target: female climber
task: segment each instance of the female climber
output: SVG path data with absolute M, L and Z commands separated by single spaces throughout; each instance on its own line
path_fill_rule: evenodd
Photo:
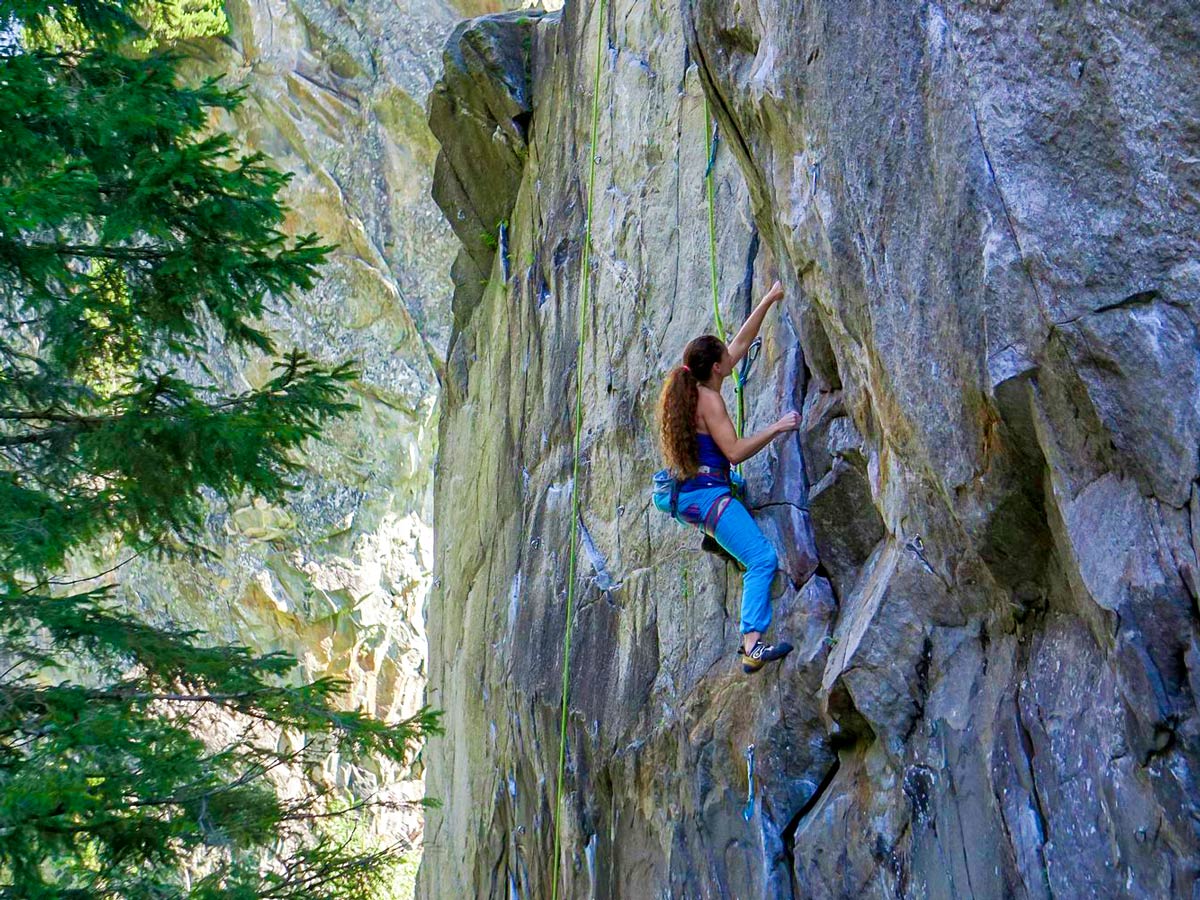
M 751 436 L 738 438 L 721 394 L 722 381 L 730 376 L 755 339 L 769 309 L 783 297 L 783 287 L 777 280 L 727 347 L 717 336 L 705 335 L 692 340 L 684 349 L 683 364 L 670 371 L 659 400 L 660 441 L 663 455 L 670 474 L 680 480 L 677 510 L 681 519 L 702 528 L 744 567 L 740 629 L 742 636 L 743 671 L 755 673 L 768 662 L 784 658 L 793 648 L 787 642 L 766 643 L 761 638 L 772 620 L 770 589 L 778 565 L 775 551 L 755 523 L 743 503 L 732 497 L 731 464 L 738 464 L 758 453 L 776 437 L 799 428 L 800 414 L 792 410 L 770 426 Z

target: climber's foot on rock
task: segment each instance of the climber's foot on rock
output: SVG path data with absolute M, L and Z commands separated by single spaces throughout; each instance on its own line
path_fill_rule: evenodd
M 761 669 L 766 663 L 784 658 L 793 648 L 791 644 L 783 641 L 772 644 L 767 644 L 759 639 L 748 651 L 739 644 L 739 653 L 743 658 L 742 668 L 745 673 L 754 673 Z

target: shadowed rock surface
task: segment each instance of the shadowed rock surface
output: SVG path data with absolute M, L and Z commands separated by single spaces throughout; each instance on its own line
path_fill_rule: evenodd
M 809 2 L 611 3 L 606 13 L 588 347 L 583 371 L 574 373 L 597 8 L 579 3 L 547 17 L 488 17 L 456 30 L 447 60 L 484 46 L 486 64 L 448 72 L 431 105 L 431 126 L 445 149 L 435 192 L 450 222 L 484 209 L 508 223 L 495 247 L 463 240 L 482 292 L 456 309 L 445 377 L 435 489 L 435 583 L 430 604 L 430 702 L 447 710 L 448 735 L 429 749 L 428 791 L 445 805 L 430 815 L 421 896 L 550 897 L 571 491 L 580 491 L 583 530 L 571 656 L 567 773 L 561 812 L 563 897 L 1193 897 L 1200 871 L 1197 597 L 1200 227 L 1200 15 L 1193 4 Z M 752 506 L 780 552 L 775 629 L 798 645 L 786 662 L 748 679 L 736 664 L 739 577 L 649 504 L 656 394 L 687 340 L 712 328 L 704 193 L 706 92 L 723 136 L 716 160 L 720 285 L 725 323 L 737 323 L 778 270 L 789 297 L 770 318 L 747 395 L 752 430 L 794 406 L 806 414 L 799 437 L 778 441 L 747 466 Z M 570 484 L 574 378 L 583 378 L 585 417 L 581 481 Z M 459 165 L 483 132 L 496 144 Z M 457 102 L 481 115 L 447 115 Z

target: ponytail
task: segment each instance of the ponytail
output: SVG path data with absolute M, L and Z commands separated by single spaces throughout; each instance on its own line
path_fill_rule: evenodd
M 705 335 L 691 341 L 684 349 L 684 363 L 671 370 L 663 387 L 658 404 L 661 451 L 668 468 L 676 478 L 685 479 L 693 477 L 699 469 L 698 445 L 695 421 L 699 395 L 699 385 L 712 377 L 713 368 L 721 359 L 726 350 L 725 344 L 717 336 Z
M 661 451 L 668 468 L 676 478 L 687 479 L 695 475 L 699 467 L 695 422 L 697 404 L 699 398 L 698 381 L 687 365 L 680 365 L 671 371 L 663 387 L 658 404 Z

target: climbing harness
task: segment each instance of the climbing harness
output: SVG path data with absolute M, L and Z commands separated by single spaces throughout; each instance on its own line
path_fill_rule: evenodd
M 597 7 L 598 18 L 589 155 L 588 193 L 582 252 L 581 291 L 577 336 L 575 424 L 571 489 L 572 493 L 572 512 L 569 549 L 568 575 L 562 670 L 560 740 L 555 803 L 552 815 L 554 832 L 553 900 L 559 897 L 559 874 L 561 843 L 560 813 L 562 804 L 565 772 L 571 639 L 574 611 L 578 534 L 580 518 L 580 488 L 579 475 L 583 418 L 583 369 L 591 276 L 590 263 L 597 154 L 596 153 L 599 115 L 599 97 L 606 5 L 606 0 L 599 0 Z
M 659 510 L 684 523 L 696 526 L 709 537 L 714 537 L 718 521 L 731 499 L 745 500 L 745 482 L 740 474 L 730 469 L 720 469 L 708 466 L 699 466 L 696 474 L 708 476 L 716 480 L 712 487 L 727 485 L 730 492 L 717 500 L 704 517 L 700 516 L 698 509 L 687 507 L 680 509 L 679 500 L 682 484 L 681 480 L 674 477 L 668 469 L 662 469 L 653 474 L 652 502 Z M 713 552 L 710 547 L 704 546 L 706 550 Z

